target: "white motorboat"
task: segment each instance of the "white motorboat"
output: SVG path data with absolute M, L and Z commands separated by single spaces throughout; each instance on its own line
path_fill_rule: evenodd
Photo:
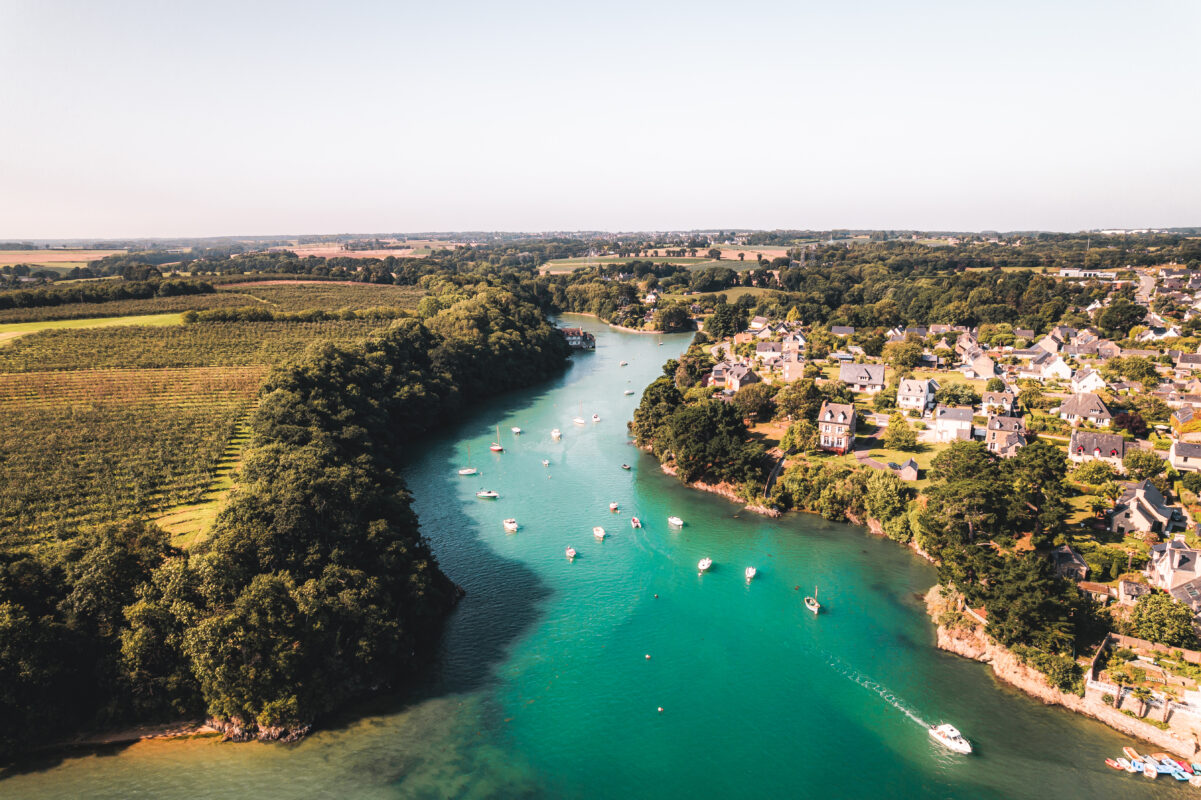
M 578 552 L 571 546 L 567 547 L 565 552 L 566 556 L 569 560 L 573 560 L 576 556 Z
M 944 723 L 930 728 L 929 733 L 931 737 L 952 751 L 965 754 L 972 753 L 972 748 L 970 742 L 952 725 Z
M 516 434 L 520 434 L 523 432 L 521 428 L 516 426 L 515 426 L 511 428 L 512 433 Z
M 680 518 L 676 516 L 669 516 L 667 520 L 671 526 L 681 527 L 684 525 L 684 521 Z
M 624 395 L 631 395 L 635 394 L 635 391 L 631 389 L 628 389 L 624 391 Z
M 619 504 L 616 502 L 611 502 L 609 505 L 609 510 L 612 512 L 616 512 L 619 508 Z
M 596 526 L 592 529 L 594 536 L 598 539 L 602 540 L 606 537 L 606 532 L 604 528 L 600 526 Z
M 512 518 L 503 520 L 503 526 L 505 531 L 511 533 L 517 532 L 519 526 L 517 520 Z
M 642 528 L 642 524 L 639 518 L 635 516 L 631 518 L 631 527 L 637 529 Z
M 581 417 L 573 418 L 573 423 L 577 425 L 586 425 L 586 420 Z
M 600 421 L 600 419 L 599 415 L 594 413 L 592 416 L 592 420 L 594 423 Z
M 628 365 L 628 362 L 624 360 L 622 360 L 621 362 L 620 360 L 619 366 L 621 366 L 623 367 Z
M 703 572 L 707 571 L 712 565 L 712 558 L 706 557 L 701 559 L 698 563 L 698 571 Z
M 559 440 L 562 436 L 562 432 L 557 428 L 551 430 L 552 439 Z
M 756 576 L 757 572 L 756 568 L 752 566 L 748 566 L 745 570 L 745 577 L 748 582 L 752 580 Z
M 484 499 L 495 499 L 499 498 L 499 494 L 493 490 L 481 490 L 476 493 L 476 497 Z
M 543 459 L 541 463 L 545 467 L 549 467 L 550 463 L 548 459 Z

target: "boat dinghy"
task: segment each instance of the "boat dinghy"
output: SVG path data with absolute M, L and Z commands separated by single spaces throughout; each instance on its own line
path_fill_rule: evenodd
M 478 498 L 487 499 L 498 499 L 499 495 L 496 491 L 484 489 L 477 492 L 476 495 Z
M 600 540 L 604 539 L 606 535 L 606 532 L 604 528 L 600 526 L 595 526 L 593 529 L 593 533 L 596 538 Z
M 680 518 L 676 516 L 669 516 L 668 519 L 669 524 L 676 527 L 681 527 L 684 525 L 684 521 Z
M 752 566 L 748 566 L 744 571 L 745 577 L 748 582 L 752 580 L 756 576 L 757 572 L 756 568 Z
M 637 529 L 642 527 L 642 523 L 637 516 L 631 518 L 631 527 Z
M 513 518 L 503 520 L 503 526 L 505 531 L 511 533 L 517 532 L 519 526 L 517 520 Z
M 698 563 L 698 571 L 703 572 L 707 571 L 712 565 L 712 558 L 706 557 L 701 559 Z

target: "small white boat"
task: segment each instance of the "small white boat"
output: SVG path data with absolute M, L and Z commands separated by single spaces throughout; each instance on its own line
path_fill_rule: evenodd
M 586 421 L 583 417 L 577 417 L 573 419 L 573 423 L 577 425 L 585 425 Z
M 517 532 L 519 526 L 516 519 L 511 518 L 503 520 L 503 526 L 505 531 L 511 533 Z
M 574 548 L 569 546 L 566 549 L 565 553 L 567 558 L 571 560 L 575 558 L 577 554 L 577 552 Z
M 611 502 L 609 505 L 609 510 L 612 512 L 616 512 L 619 508 L 619 504 L 616 502 Z
M 555 440 L 561 439 L 562 433 L 559 428 L 554 428 L 551 432 L 552 439 L 557 439 Z
M 681 527 L 684 525 L 684 521 L 680 518 L 676 516 L 669 516 L 667 520 L 671 526 Z
M 631 389 L 628 389 L 624 391 L 624 395 L 631 395 L 635 394 L 635 391 Z
M 805 597 L 803 602 L 807 609 L 816 615 L 820 612 L 821 606 L 816 598 L 817 594 L 817 588 L 815 585 L 815 591 L 814 596 L 809 596 Z
M 619 366 L 621 366 L 623 367 L 628 365 L 628 362 L 624 360 L 622 360 L 621 362 L 620 360 Z
M 596 526 L 592 529 L 594 536 L 598 539 L 603 540 L 606 535 L 605 529 L 600 526 Z
M 477 492 L 476 495 L 478 498 L 489 499 L 495 499 L 499 498 L 499 494 L 493 490 L 489 490 L 485 489 Z
M 516 434 L 520 434 L 523 432 L 521 428 L 516 426 L 515 426 L 511 428 L 512 433 Z
M 637 529 L 642 528 L 642 524 L 638 517 L 631 517 L 631 527 Z
M 550 463 L 548 459 L 543 459 L 541 463 L 545 467 L 549 467 Z
M 594 423 L 600 421 L 600 419 L 599 415 L 594 413 L 592 416 L 592 420 Z
M 752 566 L 748 566 L 745 570 L 745 577 L 748 582 L 752 580 L 756 576 L 757 572 L 756 568 Z
M 701 559 L 698 563 L 697 567 L 699 572 L 704 572 L 708 570 L 712 565 L 712 558 L 706 557 Z
M 473 467 L 467 467 L 458 470 L 458 474 L 462 476 L 467 476 L 474 475 L 478 473 L 477 469 Z
M 946 723 L 929 728 L 929 733 L 931 737 L 952 751 L 965 754 L 972 753 L 971 743 L 952 725 Z
M 621 464 L 621 469 L 628 471 L 631 469 L 630 465 L 626 464 Z

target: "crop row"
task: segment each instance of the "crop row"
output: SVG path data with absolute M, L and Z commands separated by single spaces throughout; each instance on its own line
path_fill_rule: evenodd
M 72 303 L 55 306 L 0 309 L 0 323 L 9 323 L 154 314 L 159 313 L 177 313 L 182 311 L 240 307 L 259 304 L 257 298 L 234 292 L 209 293 L 111 301 L 102 303 Z
M 296 311 L 317 309 L 333 311 L 346 309 L 361 310 L 383 307 L 415 308 L 425 293 L 416 287 L 360 283 L 352 284 L 317 283 L 313 284 L 282 284 L 270 286 L 252 286 L 236 287 L 235 291 L 258 298 L 277 310 Z
M 265 366 L 240 367 L 213 367 L 142 370 L 123 369 L 17 373 L 0 374 L 0 408 L 43 406 L 53 408 L 111 402 L 152 402 L 161 409 L 213 404 L 215 399 L 239 402 L 255 392 L 267 370 Z
M 387 320 L 340 320 L 321 322 L 212 322 L 160 327 L 133 326 L 90 329 L 64 329 L 48 330 L 20 337 L 0 348 L 0 373 L 123 368 L 153 369 L 187 367 L 269 365 L 300 353 L 314 340 L 350 343 L 387 326 Z

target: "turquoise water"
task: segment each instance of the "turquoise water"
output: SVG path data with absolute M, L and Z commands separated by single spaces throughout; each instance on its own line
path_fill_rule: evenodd
M 448 574 L 468 591 L 449 624 L 432 676 L 416 697 L 378 702 L 294 745 L 223 744 L 210 740 L 141 743 L 39 764 L 0 782 L 0 798 L 196 798 L 597 797 L 810 797 L 983 798 L 1165 797 L 1193 789 L 1112 772 L 1102 762 L 1131 741 L 1094 722 L 1045 706 L 995 682 L 986 667 L 937 651 L 919 598 L 935 581 L 935 570 L 907 550 L 856 528 L 801 514 L 766 520 L 722 499 L 682 488 L 628 442 L 625 423 L 664 360 L 686 348 L 688 337 L 623 334 L 585 318 L 572 318 L 597 334 L 597 352 L 577 355 L 565 375 L 528 392 L 509 394 L 413 449 L 407 476 L 425 530 Z M 978 748 L 974 756 L 956 756 L 930 742 L 922 723 L 956 723 Z M 815 619 L 800 603 L 816 584 L 826 612 Z M 469 446 L 478 477 L 459 477 Z M 487 502 L 473 496 L 480 487 L 496 489 L 501 499 Z M 505 454 L 487 452 L 498 423 Z M 710 573 L 699 575 L 695 563 L 706 555 L 715 561 Z M 500 521 L 513 515 L 522 528 L 506 535 Z M 687 521 L 677 532 L 665 523 L 672 513 Z M 599 543 L 590 531 L 597 524 L 611 534 Z M 760 571 L 749 585 L 742 574 L 748 564 Z M 563 555 L 568 544 L 580 552 L 572 564 Z M 631 513 L 643 518 L 644 529 L 630 529 Z M 573 416 L 602 418 L 577 427 Z

